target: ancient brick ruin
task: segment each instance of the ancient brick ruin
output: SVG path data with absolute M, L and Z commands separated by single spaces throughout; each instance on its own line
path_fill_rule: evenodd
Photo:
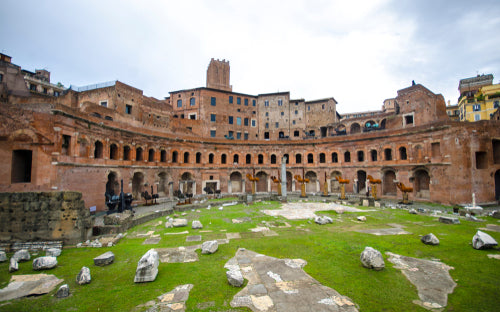
M 326 182 L 328 191 L 338 193 L 340 188 L 335 176 L 351 179 L 346 186 L 347 193 L 366 193 L 368 175 L 381 180 L 378 196 L 389 198 L 402 197 L 396 186 L 397 181 L 414 188 L 409 200 L 425 200 L 449 204 L 469 204 L 474 192 L 478 203 L 494 202 L 500 195 L 500 129 L 498 121 L 483 121 L 472 123 L 451 121 L 447 115 L 444 98 L 419 84 L 397 91 L 397 97 L 385 100 L 383 110 L 339 115 L 334 97 L 317 100 L 291 99 L 289 92 L 253 95 L 234 92 L 229 82 L 229 62 L 212 60 L 207 73 L 207 86 L 170 92 L 170 96 L 162 100 L 145 96 L 141 90 L 117 81 L 89 86 L 63 89 L 50 83 L 50 75 L 44 75 L 37 86 L 36 76 L 26 74 L 8 58 L 2 58 L 0 65 L 0 165 L 0 192 L 80 191 L 86 207 L 96 206 L 98 211 L 106 210 L 104 199 L 106 185 L 118 194 L 120 180 L 124 180 L 124 191 L 133 193 L 137 201 L 141 201 L 141 192 L 153 188 L 161 197 L 173 197 L 175 190 L 199 196 L 210 190 L 219 190 L 223 194 L 239 194 L 251 192 L 251 182 L 244 177 L 254 172 L 259 179 L 257 193 L 277 192 L 270 176 L 278 176 L 282 157 L 287 156 L 287 191 L 300 193 L 300 184 L 292 178 L 304 172 L 309 181 L 306 192 L 321 193 Z

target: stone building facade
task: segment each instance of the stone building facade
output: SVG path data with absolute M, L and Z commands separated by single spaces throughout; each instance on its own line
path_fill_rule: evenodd
M 229 87 L 229 78 L 209 87 L 172 91 L 167 99 L 160 100 L 144 96 L 141 91 L 118 81 L 91 87 L 66 89 L 57 97 L 20 92 L 27 89 L 21 69 L 6 61 L 0 61 L 0 72 L 9 72 L 3 76 L 0 109 L 0 175 L 6 178 L 0 181 L 0 191 L 7 192 L 60 190 L 81 192 L 87 207 L 96 206 L 98 210 L 105 210 L 104 195 L 106 184 L 114 186 L 117 192 L 120 179 L 124 181 L 124 189 L 140 200 L 140 193 L 153 187 L 161 196 L 172 197 L 175 190 L 200 196 L 206 187 L 228 194 L 250 193 L 251 184 L 246 178 L 247 173 L 258 175 L 257 193 L 277 192 L 270 176 L 278 176 L 283 155 L 287 158 L 286 172 L 288 192 L 299 192 L 300 184 L 292 178 L 303 173 L 311 180 L 306 186 L 309 193 L 322 192 L 325 182 L 332 193 L 340 191 L 335 176 L 351 179 L 347 192 L 366 193 L 368 175 L 382 180 L 381 197 L 399 198 L 395 183 L 400 182 L 415 189 L 409 198 L 452 204 L 469 203 L 474 192 L 478 202 L 494 202 L 500 195 L 500 129 L 498 121 L 483 121 L 475 123 L 454 122 L 449 119 L 443 97 L 418 84 L 398 91 L 393 103 L 394 110 L 375 112 L 345 119 L 339 118 L 334 98 L 315 101 L 292 100 L 287 92 L 254 96 L 235 92 Z M 217 70 L 228 70 L 228 63 Z

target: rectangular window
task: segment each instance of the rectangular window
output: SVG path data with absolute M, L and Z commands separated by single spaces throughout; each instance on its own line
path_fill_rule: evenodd
M 248 126 L 249 124 L 249 119 L 248 118 L 244 118 L 244 126 Z
M 241 126 L 241 117 L 237 117 L 237 125 L 240 126 Z
M 498 108 L 499 106 L 499 101 L 497 100 L 495 101 L 494 102 L 494 108 Z
M 295 110 L 295 115 L 298 115 L 298 110 Z
M 293 119 L 292 124 L 295 125 L 296 123 L 295 119 L 294 121 Z
M 229 96 L 229 104 L 233 104 L 233 96 Z
M 241 140 L 241 132 L 237 132 L 237 134 L 236 139 Z
M 241 105 L 241 98 L 239 97 L 237 97 L 237 104 L 240 105 Z
M 100 106 L 107 107 L 108 105 L 108 101 L 106 100 L 102 101 L 100 101 Z
M 281 115 L 282 116 L 284 116 L 284 112 L 282 110 Z
M 13 150 L 12 159 L 11 182 L 14 183 L 31 183 L 32 159 L 32 150 Z
M 216 98 L 215 97 L 211 97 L 211 106 L 216 106 Z
M 234 131 L 228 131 L 228 138 L 233 139 L 234 137 Z
M 132 106 L 127 104 L 125 107 L 125 113 L 128 114 L 132 114 Z
M 475 153 L 476 157 L 476 169 L 487 169 L 488 166 L 486 165 L 488 164 L 487 157 L 487 153 L 485 152 L 479 151 Z
M 269 116 L 269 112 L 266 112 L 265 115 L 267 118 Z
M 54 91 L 54 96 L 57 97 L 61 94 L 57 91 Z
M 210 118 L 211 122 L 216 122 L 216 114 L 212 114 L 210 115 L 211 119 Z
M 432 157 L 437 157 L 441 155 L 440 146 L 440 142 L 434 142 L 436 143 L 431 143 L 431 149 Z
M 256 101 L 254 98 L 252 101 L 252 106 L 256 106 Z
M 195 106 L 196 102 L 195 104 L 195 98 L 190 98 L 190 106 Z
M 216 138 L 216 130 L 210 130 L 210 136 L 214 138 L 215 136 Z
M 481 105 L 479 104 L 474 104 L 473 107 L 473 111 L 481 111 Z
M 308 111 L 310 111 L 310 107 L 311 108 L 309 104 L 308 109 Z
M 276 128 L 279 128 L 279 122 L 276 122 L 275 125 Z
M 182 100 L 180 99 L 178 100 L 177 101 L 177 108 L 182 108 Z
M 474 116 L 474 120 L 477 121 L 481 120 L 480 115 L 481 114 L 475 114 Z
M 256 120 L 254 119 L 251 120 L 251 125 L 252 127 L 256 127 Z
M 265 107 L 269 107 L 269 102 L 270 101 L 266 100 L 265 99 L 264 104 Z
M 248 133 L 244 133 L 244 140 L 248 140 Z
M 269 123 L 266 123 L 265 126 L 266 129 L 270 128 L 269 127 Z
M 248 99 L 244 99 L 244 105 L 247 106 L 248 106 Z
M 282 99 L 278 99 L 278 106 L 282 106 L 283 104 L 283 100 Z
M 233 124 L 233 116 L 229 116 L 228 118 L 229 124 Z

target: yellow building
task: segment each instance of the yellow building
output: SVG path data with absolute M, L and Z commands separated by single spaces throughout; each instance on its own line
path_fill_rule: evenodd
M 460 121 L 470 121 L 472 122 L 482 120 L 490 120 L 493 114 L 499 106 L 500 100 L 500 84 L 492 84 L 493 76 L 491 75 L 485 75 L 472 78 L 464 79 L 460 81 L 460 85 L 461 95 L 459 99 L 458 106 L 460 113 Z M 483 81 L 474 81 L 476 86 L 468 86 L 468 80 L 471 79 L 477 80 L 481 79 Z

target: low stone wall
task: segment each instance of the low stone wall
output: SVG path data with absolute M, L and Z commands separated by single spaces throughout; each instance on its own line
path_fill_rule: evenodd
M 64 244 L 74 244 L 78 242 L 84 241 L 91 237 L 92 231 L 92 221 L 89 210 L 85 206 L 81 193 L 67 191 L 65 192 L 32 192 L 0 193 L 0 242 L 26 242 L 49 241 L 63 241 Z

